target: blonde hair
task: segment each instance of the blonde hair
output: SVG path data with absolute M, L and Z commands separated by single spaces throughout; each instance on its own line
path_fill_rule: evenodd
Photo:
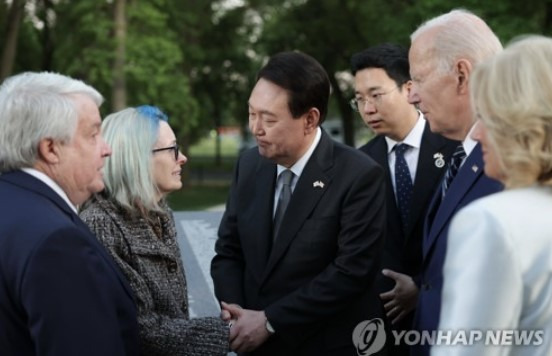
M 495 146 L 501 167 L 505 175 L 504 182 L 507 188 L 523 187 L 535 184 L 552 186 L 552 38 L 533 35 L 519 39 L 507 47 L 505 51 L 477 67 L 470 82 L 470 92 L 473 109 L 487 128 L 491 144 Z

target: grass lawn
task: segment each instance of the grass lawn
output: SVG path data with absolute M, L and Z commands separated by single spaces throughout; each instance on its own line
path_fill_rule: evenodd
M 188 154 L 189 160 L 187 164 L 188 174 L 184 179 L 186 183 L 184 187 L 180 190 L 172 193 L 168 196 L 168 202 L 172 209 L 176 211 L 193 211 L 204 210 L 217 205 L 224 204 L 226 201 L 231 181 L 232 172 L 237 156 L 239 144 L 239 137 L 231 136 L 221 136 L 221 161 L 219 166 L 215 162 L 215 136 L 209 135 L 190 147 Z
M 214 157 L 216 153 L 215 146 L 216 142 L 216 138 L 210 134 L 209 136 L 205 137 L 200 140 L 195 144 L 190 147 L 189 153 L 190 157 L 199 156 L 203 157 L 208 156 Z M 221 136 L 221 156 L 237 156 L 238 151 L 239 147 L 239 138 L 232 136 Z
M 225 185 L 209 186 L 204 185 L 186 186 L 178 191 L 171 193 L 168 197 L 168 201 L 171 208 L 175 211 L 185 211 L 204 210 L 213 206 L 226 203 L 226 201 L 229 190 L 229 183 Z

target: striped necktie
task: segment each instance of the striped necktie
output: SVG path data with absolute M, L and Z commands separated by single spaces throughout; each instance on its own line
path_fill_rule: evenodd
M 454 178 L 457 174 L 462 162 L 466 156 L 466 152 L 465 152 L 462 144 L 459 144 L 455 150 L 452 156 L 441 187 L 442 199 L 444 197 Z

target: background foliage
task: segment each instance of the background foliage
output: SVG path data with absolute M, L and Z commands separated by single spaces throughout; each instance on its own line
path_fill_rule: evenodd
M 47 70 L 60 72 L 85 80 L 100 90 L 107 99 L 102 109 L 104 115 L 119 107 L 150 103 L 162 107 L 170 116 L 180 138 L 188 144 L 195 142 L 207 132 L 224 125 L 244 125 L 247 118 L 247 98 L 254 83 L 256 71 L 270 55 L 283 50 L 301 50 L 317 58 L 330 74 L 334 90 L 330 114 L 343 120 L 346 142 L 352 143 L 355 119 L 347 104 L 351 91 L 347 78 L 350 55 L 366 47 L 383 42 L 395 42 L 408 46 L 410 34 L 423 20 L 456 7 L 468 8 L 486 19 L 504 43 L 522 33 L 540 33 L 550 35 L 552 31 L 552 0 L 503 0 L 499 2 L 428 0 L 194 0 L 0 0 L 0 45 L 2 49 L 2 77 L 26 70 Z M 124 26 L 122 79 L 125 98 L 123 103 L 114 103 L 117 73 L 118 39 L 115 35 L 116 5 L 123 5 Z

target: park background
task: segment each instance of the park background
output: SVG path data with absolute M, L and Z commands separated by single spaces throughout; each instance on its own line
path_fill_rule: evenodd
M 394 42 L 408 47 L 410 33 L 426 19 L 458 7 L 469 9 L 485 19 L 505 44 L 517 35 L 532 33 L 552 35 L 552 0 L 451 1 L 447 0 L 114 0 L 0 0 L 0 45 L 2 52 L 0 67 L 0 80 L 22 71 L 55 71 L 81 79 L 97 88 L 107 100 L 101 107 L 102 116 L 129 106 L 148 104 L 159 106 L 169 117 L 183 151 L 190 158 L 184 169 L 182 190 L 172 194 L 169 200 L 174 210 L 200 210 L 224 203 L 229 187 L 234 163 L 240 151 L 255 144 L 247 132 L 247 99 L 255 81 L 256 72 L 272 54 L 286 50 L 299 50 L 314 56 L 328 71 L 333 89 L 326 129 L 337 139 L 352 146 L 357 146 L 369 140 L 370 134 L 347 103 L 353 95 L 349 61 L 352 54 L 370 46 L 385 42 Z

